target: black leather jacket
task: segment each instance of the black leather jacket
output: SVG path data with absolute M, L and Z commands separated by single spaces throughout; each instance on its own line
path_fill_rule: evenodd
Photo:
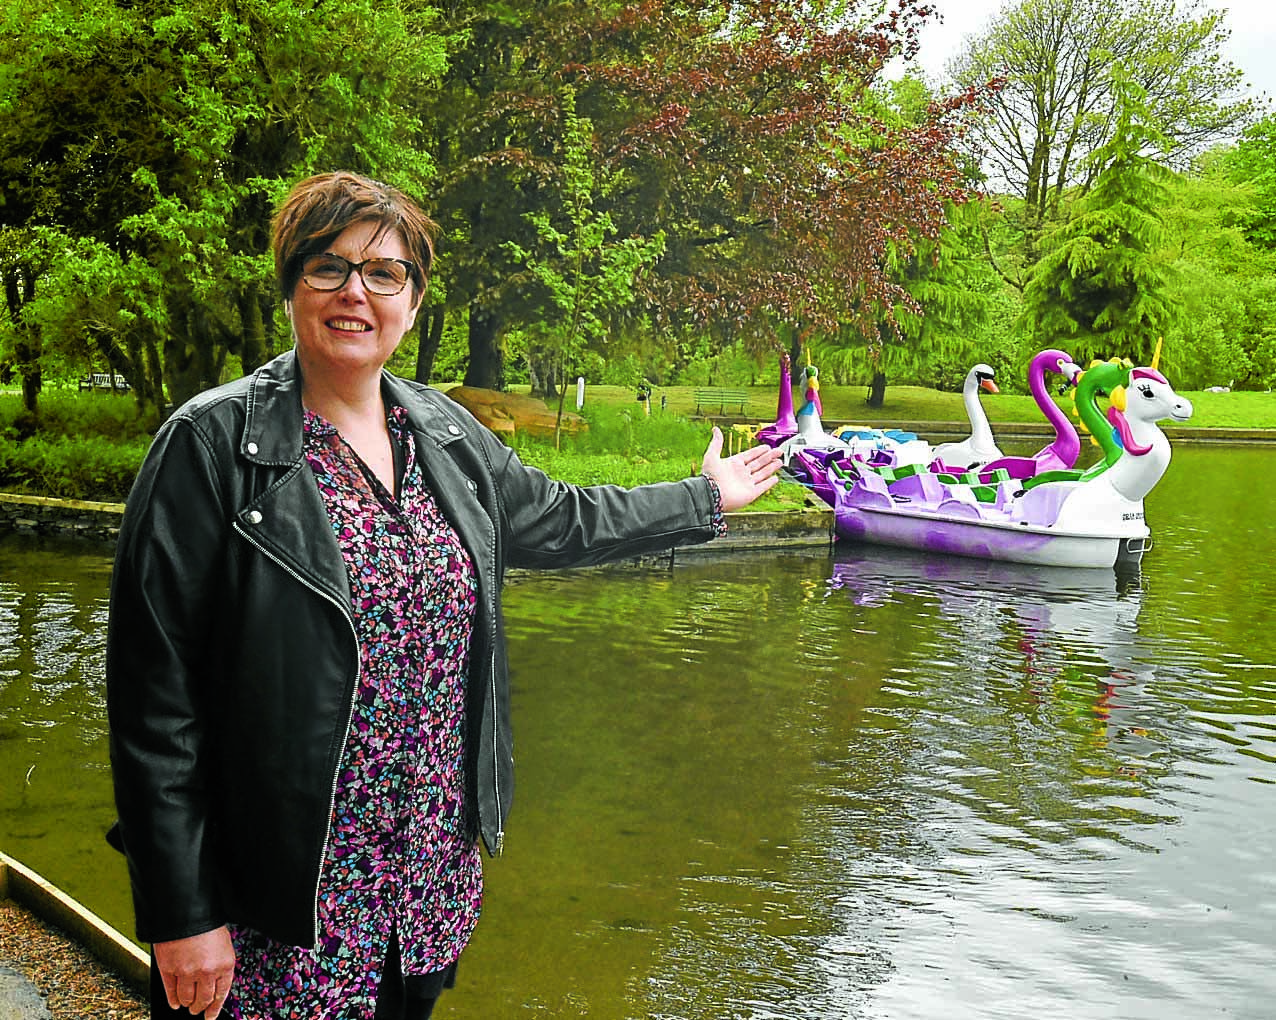
M 344 747 L 360 665 L 346 570 L 312 474 L 302 458 L 302 409 L 297 362 L 290 351 L 246 378 L 200 395 L 175 413 L 158 433 L 129 497 L 117 545 L 107 646 L 107 677 L 112 763 L 119 822 L 113 840 L 128 856 L 139 940 L 165 941 L 200 933 L 232 920 L 294 945 L 312 946 L 316 936 L 316 898 L 339 762 Z M 556 567 L 591 564 L 710 539 L 711 489 L 704 477 L 635 488 L 569 486 L 528 467 L 457 404 L 438 392 L 386 374 L 382 384 L 388 399 L 407 408 L 424 474 L 475 563 L 479 594 L 468 678 L 466 768 L 472 823 L 492 853 L 500 853 L 512 791 L 509 684 L 500 595 L 505 567 Z

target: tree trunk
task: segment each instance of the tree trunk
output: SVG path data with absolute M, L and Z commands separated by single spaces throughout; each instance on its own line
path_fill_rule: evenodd
M 35 275 L 29 266 L 20 265 L 7 268 L 4 273 L 5 295 L 10 319 L 15 331 L 13 366 L 21 381 L 23 405 L 26 412 L 34 416 L 38 411 L 38 399 L 42 388 L 41 337 L 38 328 L 22 321 L 22 308 L 35 297 Z
M 19 326 L 18 337 L 14 344 L 15 362 L 21 381 L 22 396 L 24 409 L 32 415 L 38 414 L 38 401 L 42 386 L 42 367 L 40 361 L 40 346 L 38 333 L 28 326 Z
M 433 366 L 441 342 L 445 319 L 445 307 L 441 302 L 428 307 L 428 329 L 425 322 L 419 328 L 418 353 L 414 375 L 415 381 L 423 385 L 428 385 L 432 374 Z
M 866 401 L 867 406 L 874 408 L 881 408 L 884 404 L 884 399 L 887 382 L 886 374 L 880 370 L 876 370 L 873 375 Z
M 175 407 L 180 406 L 194 396 L 218 384 L 225 353 L 225 344 L 218 345 L 214 325 L 205 309 L 187 296 L 170 303 L 170 314 L 175 327 L 164 343 L 164 383 Z
M 464 385 L 500 391 L 504 389 L 504 356 L 500 344 L 497 317 L 489 311 L 479 309 L 471 305 L 469 313 L 469 363 L 464 380 Z
M 268 360 L 268 352 L 266 340 L 266 311 L 256 287 L 241 291 L 238 298 L 241 330 L 241 338 L 240 356 L 242 368 L 245 375 L 254 371 Z
M 532 394 L 543 398 L 548 402 L 558 397 L 558 361 L 552 354 L 544 355 L 529 349 L 528 356 L 529 375 L 532 385 Z

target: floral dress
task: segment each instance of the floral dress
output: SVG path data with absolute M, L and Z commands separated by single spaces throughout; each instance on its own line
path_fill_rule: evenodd
M 404 409 L 395 407 L 387 421 L 405 456 L 398 500 L 385 489 L 328 421 L 306 411 L 304 449 L 347 566 L 360 649 L 361 671 L 335 793 L 329 842 L 318 888 L 319 941 L 313 951 L 278 943 L 251 929 L 230 927 L 238 962 L 227 1013 L 238 1020 L 372 1019 L 388 947 L 397 934 L 404 974 L 427 974 L 452 966 L 471 936 L 480 910 L 482 879 L 479 847 L 465 835 L 463 792 L 465 677 L 477 593 L 473 562 L 438 506 L 418 464 Z

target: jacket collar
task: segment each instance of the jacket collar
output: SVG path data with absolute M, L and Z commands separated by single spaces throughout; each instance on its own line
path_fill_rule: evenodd
M 252 376 L 249 384 L 245 424 L 240 441 L 240 455 L 255 463 L 281 466 L 297 463 L 302 457 L 302 423 L 301 378 L 294 350 L 289 350 L 259 368 Z
M 264 365 L 253 374 L 249 383 L 245 424 L 240 441 L 240 455 L 254 463 L 279 466 L 295 464 L 302 459 L 302 379 L 294 350 L 289 350 Z M 383 391 L 397 404 L 406 408 L 413 428 L 442 447 L 462 438 L 468 429 L 461 417 L 445 414 L 442 402 L 426 402 L 419 399 L 410 384 L 383 371 L 382 376 Z

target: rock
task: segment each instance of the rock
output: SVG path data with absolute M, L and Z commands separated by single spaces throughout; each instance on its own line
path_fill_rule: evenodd
M 26 978 L 8 966 L 0 965 L 0 1020 L 47 1020 L 50 1016 L 44 1000 Z
M 551 408 L 542 400 L 526 395 L 465 386 L 459 386 L 446 391 L 448 396 L 463 406 L 483 424 L 503 439 L 511 437 L 517 432 L 540 437 L 553 437 L 557 410 Z M 563 411 L 562 429 L 567 435 L 586 430 L 588 426 L 584 419 L 576 413 Z

